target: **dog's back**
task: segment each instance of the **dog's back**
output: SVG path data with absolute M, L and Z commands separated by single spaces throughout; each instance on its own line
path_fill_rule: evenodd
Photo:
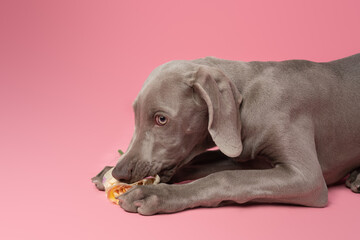
M 337 60 L 328 63 L 335 66 L 339 69 L 338 70 L 343 74 L 344 79 L 351 81 L 356 81 L 359 87 L 360 85 L 360 53 L 348 57 Z

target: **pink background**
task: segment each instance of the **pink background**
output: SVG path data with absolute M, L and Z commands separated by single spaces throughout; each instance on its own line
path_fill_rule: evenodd
M 359 224 L 360 196 L 352 193 L 342 185 L 331 187 L 329 191 L 329 204 L 327 208 L 319 209 L 291 206 L 259 205 L 190 210 L 176 214 L 145 217 L 128 213 L 107 201 L 103 192 L 98 192 L 89 180 L 105 165 L 114 164 L 117 159 L 117 148 L 126 149 L 131 137 L 134 125 L 131 104 L 151 70 L 164 62 L 175 59 L 190 59 L 208 56 L 246 61 L 257 60 L 280 60 L 297 58 L 318 61 L 328 61 L 360 52 L 360 0 L 324 1 L 253 0 L 243 1 L 125 1 L 32 1 L 0 0 L 0 153 L 2 189 L 0 209 L 0 239 L 229 239 L 351 239 L 359 235 Z

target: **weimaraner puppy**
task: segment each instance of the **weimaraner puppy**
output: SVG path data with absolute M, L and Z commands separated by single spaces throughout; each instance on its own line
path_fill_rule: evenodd
M 134 182 L 148 176 L 160 175 L 162 184 L 135 187 L 119 197 L 119 205 L 127 211 L 147 215 L 176 212 L 195 207 L 214 207 L 231 203 L 241 204 L 248 202 L 283 203 L 317 207 L 325 207 L 328 199 L 327 186 L 335 183 L 351 173 L 346 184 L 354 192 L 360 192 L 360 53 L 340 60 L 319 63 L 302 60 L 293 60 L 278 62 L 245 62 L 224 60 L 210 57 L 194 60 L 180 60 L 172 61 L 158 67 L 150 74 L 133 105 L 135 116 L 135 131 L 128 149 L 116 165 L 112 175 L 117 179 L 126 182 Z M 183 184 L 168 184 L 191 179 L 195 181 Z M 97 181 L 98 188 L 103 189 L 101 182 Z M 218 151 L 208 151 L 216 146 Z M 101 179 L 102 173 L 93 179 Z

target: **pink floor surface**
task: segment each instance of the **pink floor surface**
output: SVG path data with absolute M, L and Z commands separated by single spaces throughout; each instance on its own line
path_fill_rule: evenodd
M 207 56 L 248 61 L 253 60 L 281 60 L 295 58 L 323 61 L 332 60 L 360 52 L 359 11 L 359 1 L 288 1 L 284 0 L 262 1 L 188 1 L 33 1 L 1 0 L 0 5 L 0 153 L 2 191 L 0 209 L 0 239 L 226 239 L 357 239 L 359 232 L 360 197 L 341 185 L 329 188 L 329 205 L 325 208 L 319 209 L 281 205 L 266 205 L 234 206 L 212 209 L 196 209 L 174 214 L 146 217 L 128 213 L 107 201 L 103 192 L 98 192 L 89 179 L 104 167 L 117 161 L 117 148 L 125 150 L 130 140 L 134 126 L 131 105 L 142 84 L 152 69 L 164 62 L 174 59 L 191 59 Z

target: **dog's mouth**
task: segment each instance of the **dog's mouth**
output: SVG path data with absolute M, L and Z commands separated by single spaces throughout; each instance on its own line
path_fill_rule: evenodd
M 160 171 L 158 174 L 160 177 L 160 181 L 163 183 L 165 183 L 171 180 L 171 179 L 174 175 L 176 171 L 177 167 L 178 166 L 174 166 L 167 168 Z
M 177 166 L 175 165 L 176 166 L 168 167 L 157 172 L 153 171 L 149 171 L 147 174 L 131 175 L 133 176 L 129 179 L 121 179 L 121 183 L 122 182 L 129 184 L 133 183 L 142 179 L 148 178 L 151 177 L 155 177 L 157 174 L 160 178 L 160 182 L 164 183 L 169 182 L 176 172 Z

